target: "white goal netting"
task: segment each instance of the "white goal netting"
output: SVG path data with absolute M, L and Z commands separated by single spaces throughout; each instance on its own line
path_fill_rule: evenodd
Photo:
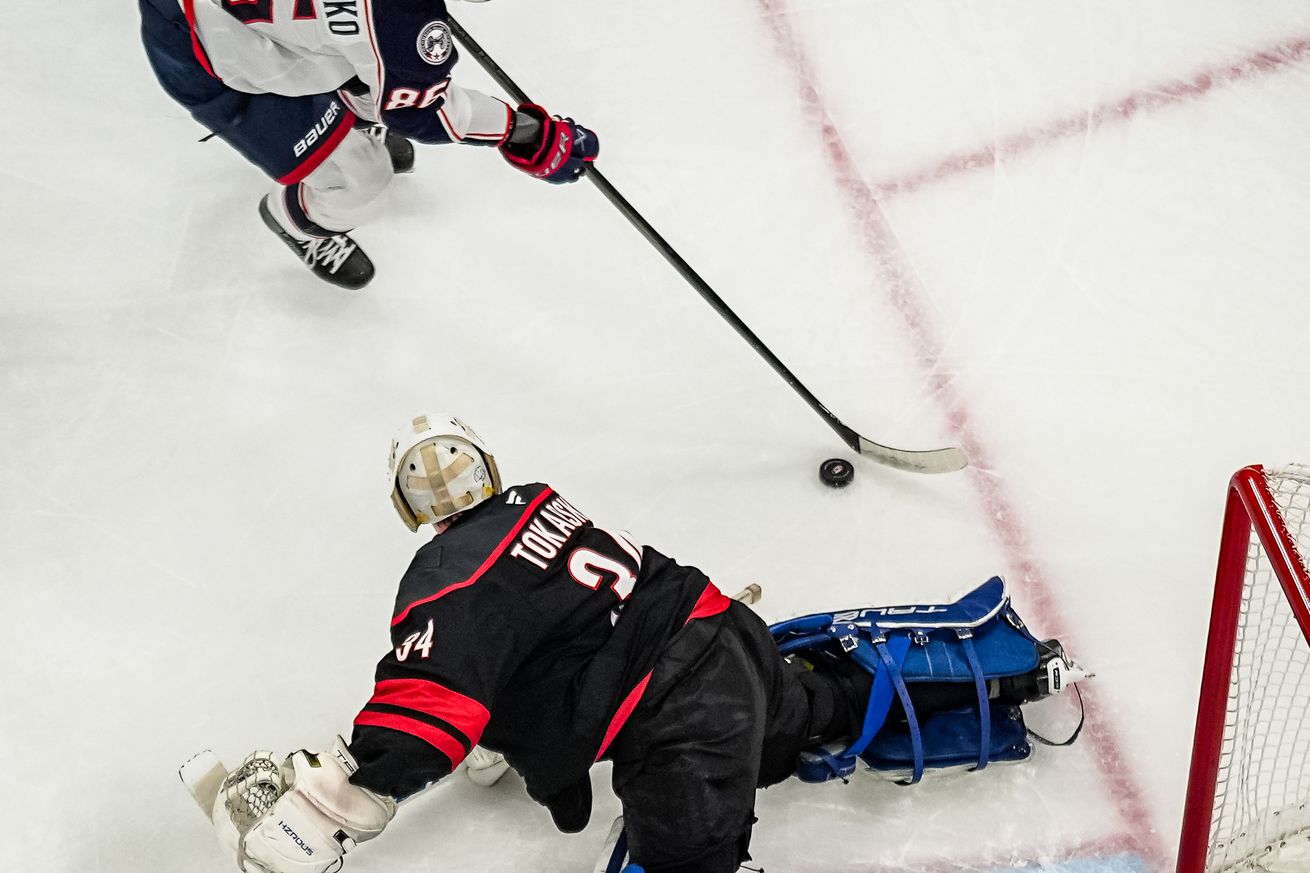
M 1253 533 L 1247 552 L 1210 831 L 1206 871 L 1310 871 L 1310 646 L 1260 538 Z M 1305 567 L 1305 556 L 1310 556 L 1310 467 L 1296 466 L 1264 472 L 1296 554 L 1290 557 Z

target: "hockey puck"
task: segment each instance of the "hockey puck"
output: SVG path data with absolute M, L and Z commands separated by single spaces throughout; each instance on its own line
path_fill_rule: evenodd
M 843 488 L 850 484 L 854 477 L 854 467 L 849 461 L 839 458 L 833 458 L 825 461 L 820 465 L 819 472 L 820 479 L 826 486 L 834 488 Z

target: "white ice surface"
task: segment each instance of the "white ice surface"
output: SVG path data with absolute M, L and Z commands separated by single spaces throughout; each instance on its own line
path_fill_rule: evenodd
M 418 410 L 458 411 L 489 438 L 509 480 L 547 480 L 592 515 L 707 571 L 726 589 L 762 582 L 766 618 L 875 602 L 941 598 L 1002 571 L 1031 622 L 1095 669 L 1095 719 L 1077 748 L 1039 751 L 1031 765 L 902 790 L 870 780 L 814 788 L 791 783 L 762 794 L 754 852 L 769 871 L 978 869 L 1136 848 L 1167 864 L 1176 838 L 1225 482 L 1238 465 L 1310 459 L 1307 271 L 1310 7 L 1297 0 L 1066 4 L 1033 1 L 762 0 L 454 5 L 466 24 L 537 99 L 593 125 L 604 139 L 604 171 L 834 412 L 875 440 L 915 448 L 971 440 L 988 466 L 933 479 L 861 465 L 852 488 L 835 494 L 817 484 L 817 462 L 843 452 L 833 436 L 586 184 L 558 190 L 513 173 L 488 150 L 423 149 L 417 173 L 394 184 L 385 217 L 357 233 L 380 269 L 368 291 L 346 295 L 316 284 L 260 226 L 253 210 L 266 182 L 220 142 L 196 145 L 203 132 L 156 87 L 138 44 L 134 9 L 81 2 L 11 5 L 0 28 L 9 116 L 0 150 L 0 696 L 0 814 L 6 867 L 28 873 L 228 870 L 174 771 L 207 745 L 233 763 L 252 748 L 318 747 L 348 729 L 383 652 L 395 583 L 418 543 L 394 519 L 384 494 L 383 456 L 390 431 Z M 594 824 L 582 837 L 560 837 L 513 777 L 485 792 L 458 778 L 407 805 L 387 835 L 350 858 L 350 871 L 587 870 L 616 806 L 599 768 Z M 884 199 L 881 246 L 870 246 L 859 184 L 877 187 L 1034 130 L 1037 144 Z M 1214 82 L 1181 100 L 1105 118 L 1094 110 L 1209 70 Z M 1240 65 L 1275 45 L 1303 45 L 1290 62 Z M 1058 728 L 1069 714 L 1057 704 L 1032 719 Z M 1045 135 L 1054 120 L 1082 118 L 1069 136 Z M 462 79 L 491 87 L 467 58 Z

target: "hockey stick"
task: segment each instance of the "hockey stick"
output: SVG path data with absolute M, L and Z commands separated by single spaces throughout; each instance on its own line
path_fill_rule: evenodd
M 593 164 L 585 175 L 619 211 L 693 288 L 805 401 L 851 449 L 881 464 L 910 472 L 931 473 L 953 472 L 967 466 L 968 460 L 961 449 L 953 447 L 919 451 L 894 448 L 868 440 L 836 417 L 783 363 L 736 314 L 710 286 L 615 188 Z M 455 37 L 493 79 L 520 104 L 533 102 L 526 94 L 453 17 L 448 16 L 447 21 Z

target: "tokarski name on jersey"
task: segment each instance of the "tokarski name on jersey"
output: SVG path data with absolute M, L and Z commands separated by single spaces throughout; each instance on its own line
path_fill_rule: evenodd
M 526 561 L 543 570 L 548 569 L 550 561 L 559 555 L 559 551 L 571 534 L 590 520 L 562 497 L 557 495 L 542 506 L 533 516 L 531 520 L 516 540 L 509 553 L 513 557 Z

